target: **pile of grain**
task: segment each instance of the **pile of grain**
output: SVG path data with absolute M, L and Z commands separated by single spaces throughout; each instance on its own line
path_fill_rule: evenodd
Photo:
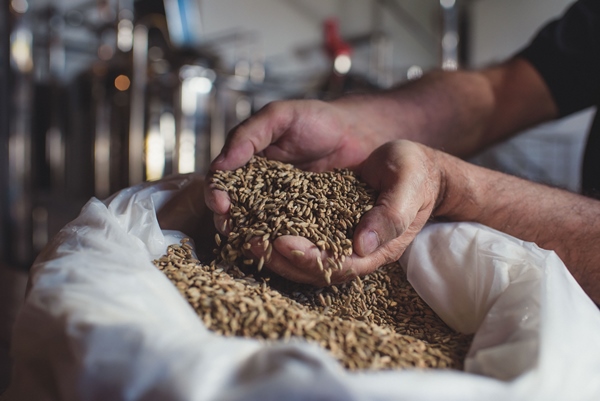
M 397 264 L 388 265 L 376 272 L 347 284 L 319 289 L 289 282 L 273 277 L 256 277 L 235 266 L 226 268 L 203 264 L 193 258 L 191 246 L 184 241 L 181 245 L 170 246 L 166 255 L 155 261 L 156 266 L 166 274 L 192 306 L 207 327 L 220 335 L 252 337 L 269 341 L 301 338 L 320 344 L 347 368 L 353 370 L 375 370 L 414 367 L 460 369 L 472 338 L 453 331 L 439 319 L 415 292 L 406 280 L 402 268 Z
M 396 263 L 386 266 L 367 276 L 342 285 L 317 288 L 290 282 L 261 270 L 271 253 L 273 241 L 283 235 L 298 235 L 309 239 L 328 255 L 323 261 L 319 256 L 315 261 L 329 284 L 332 272 L 340 268 L 346 257 L 352 253 L 352 236 L 361 216 L 373 206 L 376 196 L 347 169 L 319 174 L 301 171 L 286 164 L 255 157 L 245 166 L 234 171 L 216 172 L 211 183 L 214 187 L 228 192 L 232 203 L 228 225 L 231 234 L 223 240 L 217 235 L 217 258 L 210 263 L 201 263 L 192 257 L 192 247 L 185 242 L 169 247 L 167 254 L 155 263 L 184 295 L 208 328 L 222 335 L 251 337 L 269 341 L 299 338 L 318 343 L 350 370 L 369 369 L 374 370 L 413 367 L 460 369 L 472 338 L 453 331 L 439 319 L 410 286 L 401 267 Z M 250 241 L 262 244 L 266 256 L 257 260 L 245 253 L 251 246 Z

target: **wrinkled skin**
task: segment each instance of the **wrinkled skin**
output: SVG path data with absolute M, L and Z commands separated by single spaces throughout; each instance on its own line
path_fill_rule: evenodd
M 406 141 L 389 142 L 376 150 L 356 171 L 368 184 L 379 192 L 375 206 L 363 216 L 355 231 L 354 253 L 344 261 L 343 270 L 334 272 L 331 279 L 334 284 L 346 281 L 356 276 L 368 274 L 380 266 L 397 260 L 429 218 L 435 205 L 440 186 L 434 177 L 439 177 L 425 147 Z M 324 285 L 325 282 L 316 262 L 317 255 L 323 259 L 328 256 L 326 251 L 322 251 L 307 239 L 296 236 L 283 236 L 274 242 L 274 249 L 271 260 L 267 266 L 276 273 L 291 280 L 316 285 Z M 263 254 L 262 246 L 257 245 L 250 249 L 257 258 Z M 301 256 L 291 252 L 295 249 L 305 253 Z
M 347 110 L 334 104 L 315 101 L 290 101 L 272 103 L 232 131 L 221 154 L 211 165 L 212 170 L 231 170 L 246 164 L 254 154 L 290 163 L 305 170 L 322 171 L 345 167 L 352 168 L 362 179 L 379 193 L 375 207 L 364 215 L 354 234 L 354 253 L 344 261 L 343 270 L 332 273 L 332 283 L 340 283 L 358 275 L 368 274 L 380 266 L 398 259 L 429 218 L 439 195 L 441 175 L 435 161 L 435 150 L 407 141 L 386 142 L 386 134 L 377 134 L 359 123 L 359 116 L 349 114 Z M 264 265 L 279 275 L 294 281 L 324 286 L 325 282 L 316 262 L 317 255 L 324 259 L 329 255 L 303 237 L 283 236 L 274 241 L 271 259 Z M 206 203 L 215 214 L 215 226 L 225 235 L 230 228 L 223 226 L 228 217 L 230 202 L 227 193 L 206 186 Z M 257 258 L 265 254 L 261 245 L 255 244 L 249 251 Z M 304 255 L 292 254 L 292 250 L 304 251 Z

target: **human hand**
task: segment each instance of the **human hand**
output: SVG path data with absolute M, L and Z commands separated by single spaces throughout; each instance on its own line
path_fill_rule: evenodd
M 361 102 L 353 103 L 351 97 L 342 101 L 329 103 L 315 100 L 303 100 L 272 102 L 233 130 L 229 135 L 221 154 L 211 163 L 211 170 L 233 170 L 246 164 L 254 154 L 260 154 L 268 158 L 290 163 L 301 169 L 312 171 L 326 171 L 334 168 L 355 167 L 365 160 L 372 150 L 387 140 L 387 130 L 375 129 L 376 123 L 358 112 Z M 205 188 L 205 198 L 207 206 L 214 212 L 216 227 L 223 233 L 227 233 L 226 223 L 230 204 L 229 195 L 208 184 Z
M 331 277 L 331 283 L 340 283 L 356 276 L 368 274 L 381 266 L 398 260 L 407 247 L 428 220 L 437 203 L 444 186 L 443 181 L 444 175 L 439 164 L 436 151 L 419 144 L 406 141 L 389 142 L 376 150 L 356 169 L 359 176 L 379 193 L 375 206 L 363 216 L 354 233 L 354 253 L 345 259 L 341 270 L 334 271 Z M 329 255 L 305 238 L 297 236 L 282 236 L 273 242 L 273 251 L 266 267 L 278 274 L 291 280 L 320 286 L 327 284 L 316 261 L 317 257 L 324 261 Z M 249 250 L 258 258 L 264 255 L 264 249 L 258 243 Z

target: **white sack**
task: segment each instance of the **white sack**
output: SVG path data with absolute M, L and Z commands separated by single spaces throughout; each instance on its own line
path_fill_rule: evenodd
M 301 342 L 268 346 L 253 340 L 221 337 L 211 334 L 167 278 L 150 263 L 184 234 L 162 232 L 157 220 L 157 211 L 175 216 L 172 220 L 184 222 L 198 202 L 184 191 L 202 184 L 196 177 L 176 177 L 123 190 L 104 203 L 93 198 L 83 209 L 79 217 L 64 228 L 32 265 L 30 291 L 16 322 L 13 340 L 14 375 L 6 396 L 11 400 L 261 400 L 545 400 L 600 400 L 600 312 L 578 285 L 555 254 L 477 224 L 432 224 L 423 230 L 401 260 L 415 289 L 450 326 L 476 336 L 465 365 L 468 372 L 403 370 L 374 373 L 347 373 L 319 347 Z M 166 204 L 180 196 L 176 206 L 164 212 Z

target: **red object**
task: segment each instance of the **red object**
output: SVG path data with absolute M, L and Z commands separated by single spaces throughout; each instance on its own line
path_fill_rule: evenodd
M 348 56 L 352 53 L 352 49 L 350 45 L 342 39 L 339 33 L 339 25 L 337 19 L 333 18 L 328 18 L 330 19 L 326 19 L 323 25 L 324 35 L 324 42 L 325 49 L 332 60 L 335 60 L 336 57 L 340 55 L 348 55 Z

